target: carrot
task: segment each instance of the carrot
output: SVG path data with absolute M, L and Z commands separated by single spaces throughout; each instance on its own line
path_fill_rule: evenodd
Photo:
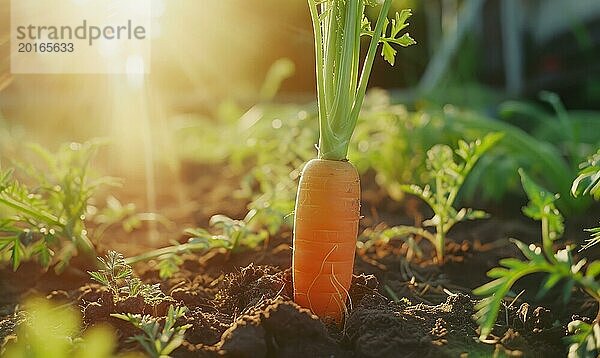
M 390 21 L 386 18 L 391 5 L 391 0 L 384 1 L 374 30 L 365 16 L 365 7 L 376 2 L 369 0 L 308 0 L 315 38 L 316 69 L 320 135 L 318 158 L 307 163 L 301 176 L 296 200 L 294 228 L 292 270 L 294 289 L 294 300 L 322 318 L 341 322 L 346 309 L 346 304 L 352 276 L 360 210 L 360 185 L 358 173 L 352 164 L 346 159 L 349 144 L 365 95 L 368 81 L 379 44 L 383 44 L 382 56 L 392 65 L 397 51 L 390 45 L 410 46 L 416 42 L 407 34 L 398 37 L 399 32 L 407 26 L 405 22 L 411 14 L 410 10 L 404 10 Z M 360 39 L 362 35 L 371 36 L 371 41 L 364 62 L 360 57 Z M 363 61 L 362 72 L 359 66 Z
M 360 210 L 360 186 L 358 173 L 351 163 L 342 161 L 313 159 L 305 167 L 300 180 L 295 213 L 294 252 L 292 265 L 294 280 L 294 299 L 300 305 L 309 308 L 320 317 L 329 317 L 339 321 L 344 310 L 352 275 Z

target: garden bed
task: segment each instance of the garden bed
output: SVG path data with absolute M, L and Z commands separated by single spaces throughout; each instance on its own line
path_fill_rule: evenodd
M 452 236 L 462 241 L 448 241 L 446 262 L 441 267 L 430 260 L 434 248 L 424 245 L 423 257 L 406 260 L 407 247 L 400 241 L 358 250 L 347 313 L 342 326 L 324 322 L 294 303 L 291 276 L 291 233 L 286 230 L 270 240 L 266 247 L 234 253 L 216 249 L 203 254 L 184 254 L 180 271 L 168 280 L 161 280 L 154 262 L 136 264 L 135 271 L 144 282 L 160 284 L 160 289 L 189 310 L 179 324 L 191 324 L 185 335 L 185 342 L 171 355 L 176 356 L 293 357 L 308 356 L 364 357 L 415 356 L 433 357 L 458 356 L 467 352 L 471 356 L 488 356 L 493 355 L 547 357 L 565 355 L 565 347 L 562 341 L 572 314 L 593 317 L 595 306 L 576 293 L 569 307 L 563 311 L 550 300 L 541 304 L 548 308 L 525 303 L 540 283 L 535 278 L 519 285 L 526 293 L 502 309 L 490 340 L 485 342 L 478 341 L 478 323 L 472 318 L 478 298 L 471 294 L 472 289 L 486 282 L 485 272 L 496 265 L 500 258 L 518 255 L 517 249 L 507 241 L 510 236 L 536 238 L 536 226 L 530 222 L 514 219 L 492 219 L 458 225 Z M 132 325 L 110 315 L 116 313 L 137 313 L 165 317 L 170 301 L 151 306 L 138 297 L 115 303 L 109 289 L 92 281 L 86 271 L 94 269 L 84 260 L 77 260 L 60 277 L 51 272 L 43 273 L 34 265 L 25 264 L 15 273 L 3 269 L 0 275 L 2 311 L 1 335 L 11 335 L 19 315 L 12 315 L 16 303 L 31 295 L 42 295 L 58 303 L 69 303 L 81 310 L 85 328 L 104 322 L 113 327 L 119 338 L 119 351 L 139 350 L 139 346 L 126 340 L 137 332 Z M 377 216 L 399 217 L 395 212 L 383 212 Z M 378 204 L 404 210 L 391 202 Z M 370 214 L 362 222 L 371 223 L 375 220 Z

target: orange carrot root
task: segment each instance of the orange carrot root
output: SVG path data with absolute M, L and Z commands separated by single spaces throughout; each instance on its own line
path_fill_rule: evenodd
M 360 185 L 358 173 L 352 164 L 346 161 L 338 161 L 319 159 L 313 159 L 306 164 L 301 177 L 296 201 L 294 230 L 292 271 L 294 287 L 294 299 L 299 305 L 309 309 L 321 318 L 341 322 L 345 309 L 345 305 L 352 277 L 360 211 Z

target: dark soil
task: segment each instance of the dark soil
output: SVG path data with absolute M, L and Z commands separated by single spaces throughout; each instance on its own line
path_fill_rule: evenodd
M 545 357 L 564 356 L 565 352 L 559 337 L 564 336 L 565 328 L 550 311 L 525 304 L 512 306 L 500 315 L 499 323 L 494 332 L 497 339 L 490 343 L 477 342 L 477 325 L 472 319 L 475 299 L 468 294 L 469 289 L 458 285 L 460 266 L 475 259 L 478 273 L 488 261 L 490 266 L 507 248 L 486 247 L 482 244 L 449 244 L 450 261 L 442 268 L 423 260 L 410 264 L 393 251 L 403 251 L 402 247 L 375 248 L 358 255 L 356 270 L 369 273 L 355 276 L 350 291 L 349 312 L 342 327 L 326 325 L 308 311 L 296 305 L 292 300 L 289 244 L 280 241 L 271 243 L 268 250 L 229 255 L 217 251 L 205 256 L 185 255 L 181 271 L 167 281 L 161 283 L 161 288 L 178 302 L 190 308 L 184 322 L 193 324 L 186 334 L 186 342 L 172 354 L 181 357 L 210 357 L 214 356 L 245 357 L 455 357 L 467 352 L 470 356 L 490 356 L 495 353 L 510 356 Z M 69 281 L 83 283 L 79 286 L 49 291 L 48 299 L 73 302 L 81 308 L 86 327 L 103 322 L 112 325 L 120 338 L 120 350 L 137 350 L 135 344 L 125 342 L 127 337 L 137 333 L 131 324 L 112 317 L 111 313 L 140 313 L 163 317 L 171 301 L 152 307 L 136 298 L 115 303 L 109 291 L 102 286 L 76 279 L 72 274 Z M 42 293 L 49 286 L 59 287 L 64 278 L 49 273 L 35 279 L 26 294 Z M 140 264 L 136 271 L 146 282 L 161 282 L 151 264 Z M 14 317 L 0 321 L 0 330 L 7 332 L 14 328 Z M 472 276 L 461 281 L 484 281 L 483 277 Z

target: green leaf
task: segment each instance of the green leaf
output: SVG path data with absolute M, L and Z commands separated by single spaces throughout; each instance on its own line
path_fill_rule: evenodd
M 586 272 L 586 277 L 588 277 L 594 279 L 600 274 L 600 261 L 594 261 L 588 265 Z
M 14 236 L 10 236 L 12 237 L 0 237 L 0 252 L 4 251 L 5 250 L 10 250 L 13 246 L 18 240 L 18 237 Z
M 500 278 L 505 276 L 509 273 L 507 269 L 506 268 L 498 267 L 494 267 L 487 272 L 487 276 L 491 278 Z M 480 294 L 482 293 L 478 293 L 476 294 Z
M 396 12 L 394 22 L 393 20 L 393 24 L 392 37 L 396 37 L 399 32 L 409 26 L 409 24 L 405 22 L 409 19 L 408 18 L 412 16 L 412 10 L 410 9 L 403 9 L 400 13 Z
M 506 277 L 510 275 L 511 273 L 507 271 L 506 274 L 499 278 L 485 284 L 473 290 L 474 295 L 487 296 L 493 295 L 497 292 L 505 289 L 506 283 L 507 282 Z M 494 274 L 498 274 L 497 270 Z
M 480 339 L 485 339 L 491 332 L 495 322 L 504 297 L 508 289 L 506 285 L 499 287 L 495 294 L 490 297 L 484 299 L 475 305 L 476 314 L 474 315 L 481 328 L 480 331 Z
M 564 219 L 556 207 L 554 202 L 560 197 L 556 194 L 553 194 L 548 191 L 536 183 L 527 175 L 523 169 L 519 169 L 519 173 L 521 177 L 522 185 L 529 199 L 529 202 L 527 206 L 523 208 L 523 213 L 534 220 L 540 220 L 544 219 L 548 220 L 550 234 L 553 241 L 557 239 L 564 233 Z
M 512 270 L 518 269 L 522 269 L 523 267 L 527 265 L 527 262 L 521 261 L 520 259 L 514 258 L 504 258 L 499 260 L 500 265 Z
M 135 327 L 142 330 L 143 334 L 132 336 L 129 340 L 140 344 L 147 354 L 153 357 L 166 357 L 182 344 L 186 330 L 193 326 L 189 324 L 178 326 L 176 325 L 177 321 L 183 317 L 187 311 L 187 307 L 174 307 L 170 305 L 164 324 L 161 330 L 161 325 L 158 318 L 147 315 L 142 316 L 138 314 L 111 314 L 112 317 L 118 318 L 129 322 Z
M 159 277 L 164 280 L 172 277 L 174 273 L 179 272 L 179 266 L 183 263 L 183 259 L 177 255 L 167 255 L 167 257 L 161 259 L 158 265 L 159 269 Z
M 586 323 L 580 320 L 576 320 L 568 323 L 568 332 L 571 334 L 564 339 L 569 346 L 569 350 L 568 357 L 589 358 L 596 358 L 600 352 L 600 327 L 597 322 L 592 324 Z
M 110 283 L 107 276 L 103 273 L 97 272 L 88 271 L 88 274 L 96 281 L 104 285 L 108 286 L 111 284 Z
M 395 63 L 395 57 L 397 53 L 397 52 L 389 43 L 385 42 L 384 41 L 382 48 L 382 55 L 385 60 L 391 65 L 393 66 Z
M 399 36 L 397 35 L 409 25 L 406 21 L 412 14 L 411 9 L 403 9 L 400 13 L 396 13 L 394 18 L 390 22 L 386 17 L 383 21 L 383 24 L 381 34 L 379 41 L 382 45 L 382 51 L 381 53 L 384 59 L 393 66 L 395 63 L 395 59 L 397 52 L 392 45 L 398 45 L 403 47 L 407 47 L 416 44 L 416 41 L 407 33 Z M 363 18 L 361 25 L 361 35 L 364 34 L 373 36 L 370 23 Z
M 32 256 L 37 256 L 40 263 L 43 268 L 48 268 L 51 262 L 51 260 L 53 253 L 48 247 L 45 239 L 39 241 L 34 247 L 31 252 Z
M 578 176 L 574 181 L 571 188 L 571 193 L 576 197 L 580 195 L 591 195 L 596 200 L 600 200 L 600 149 L 598 152 L 590 156 L 587 161 L 580 165 L 581 169 Z M 583 190 L 579 189 L 583 186 Z
M 15 240 L 14 244 L 12 248 L 12 252 L 11 256 L 12 264 L 13 271 L 16 271 L 20 265 L 21 261 L 25 254 L 25 250 L 19 239 Z
M 0 193 L 8 188 L 12 179 L 12 174 L 13 176 L 14 169 L 9 169 L 5 171 L 0 171 Z
M 519 169 L 519 173 L 520 175 L 523 188 L 529 199 L 536 208 L 542 208 L 552 203 L 557 199 L 556 196 L 551 193 L 533 181 L 526 173 L 523 169 Z

